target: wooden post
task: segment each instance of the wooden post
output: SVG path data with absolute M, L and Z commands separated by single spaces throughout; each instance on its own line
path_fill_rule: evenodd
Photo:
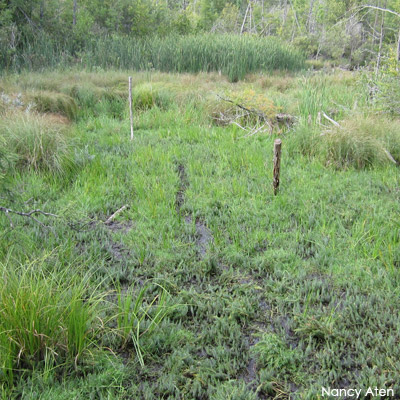
M 281 147 L 282 143 L 281 139 L 276 139 L 274 143 L 274 158 L 273 179 L 273 183 L 274 195 L 278 195 L 277 194 L 279 190 L 280 176 L 280 171 L 281 151 Z
M 132 141 L 134 137 L 133 130 L 133 116 L 132 99 L 132 77 L 129 77 L 129 97 L 130 115 L 130 121 L 131 135 L 131 139 Z

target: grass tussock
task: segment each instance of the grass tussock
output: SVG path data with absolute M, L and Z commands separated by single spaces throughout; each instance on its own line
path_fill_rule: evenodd
M 14 112 L 6 115 L 0 121 L 0 146 L 2 146 L 3 152 L 8 153 L 9 157 L 13 159 L 16 166 L 33 170 L 44 170 L 56 175 L 64 174 L 66 171 L 74 166 L 74 161 L 72 153 L 72 144 L 68 129 L 61 123 L 55 123 L 54 118 L 49 118 L 45 115 L 21 112 Z
M 44 270 L 41 262 L 37 261 L 14 269 L 4 264 L 0 264 L 0 276 L 3 284 L 0 290 L 0 385 L 5 383 L 11 388 L 16 377 L 24 371 L 40 370 L 46 372 L 57 368 L 68 369 L 92 357 L 95 351 L 101 351 L 103 340 L 109 340 L 114 352 L 130 349 L 134 350 L 133 354 L 143 367 L 146 348 L 143 343 L 155 332 L 166 315 L 171 312 L 172 307 L 168 305 L 169 297 L 167 290 L 156 284 L 148 283 L 137 291 L 131 287 L 124 291 L 119 287 L 115 291 L 87 291 L 91 284 L 89 273 L 82 278 L 71 274 L 67 271 L 50 273 Z M 115 299 L 116 302 L 105 299 Z
M 2 264 L 0 270 L 2 285 L 0 291 L 0 365 L 1 379 L 12 383 L 16 371 L 27 369 L 32 369 L 36 366 L 42 365 L 48 369 L 69 361 L 75 364 L 81 356 L 93 347 L 93 336 L 92 323 L 96 316 L 96 308 L 98 301 L 85 291 L 85 282 L 78 283 L 66 273 L 59 275 L 51 275 L 42 273 L 36 264 L 22 266 L 16 270 Z
M 156 106 L 162 109 L 167 109 L 172 101 L 171 97 L 166 90 L 162 86 L 155 84 L 147 83 L 143 83 L 138 85 L 133 89 L 132 98 L 132 102 L 134 109 L 138 110 L 143 111 L 150 109 Z
M 60 114 L 66 117 L 71 120 L 75 120 L 77 116 L 78 110 L 77 104 L 73 98 L 65 94 L 61 93 L 46 91 L 37 91 L 28 96 L 28 100 L 33 103 L 35 110 L 41 113 L 53 113 Z
M 143 335 L 149 336 L 159 325 L 165 317 L 172 309 L 168 304 L 168 292 L 160 285 L 148 283 L 144 286 L 135 294 L 133 287 L 130 287 L 125 293 L 117 286 L 117 312 L 116 317 L 117 327 L 117 331 L 122 342 L 121 343 L 122 348 L 126 348 L 132 345 L 140 363 L 144 367 L 144 361 L 143 354 L 145 350 L 142 345 Z M 151 292 L 158 289 L 158 293 L 154 296 Z
M 321 138 L 321 143 L 322 151 L 328 163 L 340 168 L 354 167 L 357 168 L 363 168 L 391 163 L 390 157 L 393 157 L 395 161 L 400 162 L 400 134 L 398 130 L 398 122 L 374 117 L 368 117 L 358 116 L 358 117 L 344 120 L 341 124 L 341 127 L 328 130 Z
M 321 132 L 318 126 L 314 124 L 308 125 L 303 123 L 297 126 L 289 144 L 289 151 L 293 154 L 297 153 L 310 158 L 320 158 L 326 165 L 341 169 L 352 168 L 361 169 L 392 164 L 400 162 L 400 135 L 398 131 L 398 121 L 386 119 L 379 116 L 369 116 L 357 115 L 340 121 L 340 127 L 330 127 Z

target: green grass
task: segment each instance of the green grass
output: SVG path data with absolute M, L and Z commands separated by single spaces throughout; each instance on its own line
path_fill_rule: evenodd
M 98 303 L 95 295 L 86 296 L 85 281 L 77 282 L 67 274 L 67 269 L 59 274 L 49 274 L 41 270 L 42 262 L 19 266 L 21 267 L 15 270 L 8 265 L 1 265 L 1 276 L 3 284 L 0 294 L 0 365 L 3 378 L 12 386 L 15 374 L 26 369 L 34 369 L 42 365 L 47 372 L 57 365 L 61 365 L 68 361 L 76 364 L 85 353 L 93 350 L 93 323 L 97 315 L 96 307 Z
M 2 117 L 0 124 L 0 134 L 2 150 L 4 154 L 4 159 L 13 160 L 16 167 L 37 170 L 44 170 L 52 174 L 61 175 L 74 168 L 74 162 L 72 154 L 72 140 L 68 136 L 69 132 L 63 124 L 55 122 L 46 116 L 19 112 L 12 112 Z M 4 169 L 10 169 L 11 165 L 4 162 Z
M 221 71 L 229 77 L 230 81 L 235 82 L 244 78 L 247 73 L 265 70 L 297 71 L 305 67 L 305 56 L 299 51 L 273 37 L 268 38 L 248 35 L 233 35 L 200 34 L 183 36 L 173 35 L 165 37 L 154 37 L 142 39 L 116 36 L 101 37 L 83 44 L 78 58 L 68 43 L 62 44 L 56 43 L 50 38 L 40 36 L 11 60 L 3 62 L 2 67 L 7 70 L 21 71 L 26 69 L 31 70 L 42 70 L 43 68 L 66 67 L 80 64 L 89 69 L 127 69 L 139 71 L 154 70 L 169 72 L 188 72 L 195 73 L 200 72 Z
M 373 160 L 366 165 L 329 163 L 320 146 L 330 128 L 301 117 L 320 109 L 339 120 L 345 132 L 364 132 L 363 120 L 352 117 L 358 113 L 368 113 L 357 89 L 355 76 L 341 73 L 323 76 L 250 76 L 234 85 L 216 74 L 180 75 L 134 73 L 134 87 L 153 85 L 167 91 L 173 100 L 165 107 L 157 105 L 134 112 L 135 140 L 130 142 L 129 116 L 125 107 L 122 120 L 107 111 L 95 115 L 91 108 L 77 110 L 82 116 L 68 128 L 77 141 L 77 157 L 84 160 L 73 174 L 61 177 L 42 169 L 15 169 L 9 177 L 9 196 L 2 195 L 1 203 L 18 210 L 37 208 L 57 214 L 59 218 L 38 217 L 49 229 L 21 216 L 12 216 L 13 230 L 5 213 L 0 213 L 0 258 L 9 273 L 22 273 L 32 260 L 43 259 L 41 283 L 70 287 L 61 277 L 81 277 L 90 272 L 84 298 L 105 298 L 96 314 L 95 325 L 102 320 L 106 329 L 92 339 L 97 357 L 82 356 L 76 368 L 72 360 L 49 371 L 39 361 L 22 373 L 15 368 L 12 388 L 3 381 L 3 397 L 34 399 L 100 398 L 241 399 L 274 398 L 319 399 L 322 387 L 387 387 L 400 394 L 398 379 L 400 373 L 399 264 L 399 168 L 390 162 Z M 298 125 L 281 131 L 283 145 L 280 195 L 273 196 L 271 181 L 274 135 L 258 134 L 243 139 L 244 133 L 236 126 L 214 126 L 207 105 L 216 99 L 209 94 L 253 89 L 298 118 Z M 75 80 L 87 80 L 87 88 L 126 85 L 128 74 L 111 71 L 103 74 L 66 72 L 62 83 L 58 74 L 9 77 L 1 83 L 6 87 L 61 91 Z M 394 157 L 397 147 L 396 122 L 370 113 L 368 135 L 389 147 Z M 313 95 L 309 105 L 302 104 L 315 78 L 325 90 L 320 98 Z M 124 205 L 129 206 L 108 225 L 103 222 Z

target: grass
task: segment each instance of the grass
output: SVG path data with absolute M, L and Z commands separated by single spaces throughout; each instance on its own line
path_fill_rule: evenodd
M 326 151 L 326 158 L 328 162 L 332 163 L 340 168 L 344 167 L 353 166 L 357 168 L 363 168 L 381 164 L 386 164 L 390 162 L 390 154 L 396 162 L 400 162 L 400 137 L 398 134 L 398 121 L 390 121 L 381 118 L 367 117 L 360 115 L 344 121 L 340 128 L 330 129 L 323 140 L 323 147 L 322 151 Z
M 197 35 L 154 37 L 142 39 L 115 36 L 103 37 L 83 44 L 78 58 L 74 52 L 66 43 L 62 45 L 49 38 L 40 36 L 13 59 L 8 62 L 4 59 L 2 67 L 7 70 L 21 71 L 25 69 L 32 70 L 41 70 L 45 68 L 53 68 L 57 66 L 74 66 L 78 61 L 88 69 L 127 69 L 140 71 L 153 69 L 166 72 L 188 72 L 195 73 L 200 72 L 221 71 L 233 82 L 243 79 L 247 73 L 263 70 L 271 70 L 295 71 L 305 67 L 305 57 L 301 52 L 282 42 L 272 37 L 264 38 L 248 35 L 227 35 L 199 34 Z
M 353 74 L 340 72 L 333 74 L 250 75 L 235 85 L 217 74 L 180 75 L 144 72 L 133 75 L 134 87 L 163 88 L 173 100 L 165 106 L 154 105 L 134 112 L 135 140 L 130 142 L 128 109 L 118 116 L 105 107 L 95 113 L 98 102 L 81 103 L 77 121 L 64 127 L 78 140 L 74 152 L 84 161 L 68 180 L 43 169 L 14 169 L 8 175 L 10 196 L 1 194 L 1 203 L 22 211 L 37 207 L 60 216 L 55 219 L 40 218 L 50 229 L 22 217 L 13 216 L 13 230 L 5 213 L 0 214 L 0 258 L 7 267 L 4 273 L 40 277 L 42 284 L 66 288 L 87 274 L 83 307 L 90 298 L 103 298 L 93 320 L 101 332 L 91 338 L 96 357 L 82 356 L 77 366 L 69 359 L 54 370 L 37 361 L 22 374 L 15 366 L 12 387 L 1 375 L 4 398 L 83 399 L 92 396 L 99 398 L 243 399 L 272 398 L 316 399 L 321 396 L 321 387 L 387 387 L 399 392 L 399 277 L 398 167 L 382 158 L 358 165 L 356 154 L 327 163 L 328 150 L 340 145 L 328 141 L 330 134 L 348 135 L 351 141 L 365 132 L 397 157 L 396 123 L 367 109 Z M 281 190 L 276 198 L 272 192 L 272 149 L 276 134 L 257 134 L 246 138 L 238 127 L 213 125 L 209 104 L 217 100 L 212 93 L 250 93 L 267 97 L 283 112 L 297 116 L 297 125 L 280 131 L 283 147 Z M 128 72 L 89 73 L 72 71 L 61 74 L 8 76 L 0 84 L 11 93 L 47 90 L 63 93 L 83 80 L 88 94 L 108 88 L 126 93 Z M 308 123 L 308 114 L 316 116 L 319 109 L 341 122 L 342 131 L 319 125 L 316 119 Z M 37 275 L 25 266 L 37 259 L 45 260 Z M 306 94 L 316 79 L 324 89 L 320 94 Z M 105 220 L 124 205 L 129 206 L 107 225 Z M 65 291 L 43 291 L 43 297 L 62 296 Z M 356 151 L 364 152 L 361 142 Z
M 0 135 L 2 142 L 3 152 L 7 154 L 8 159 L 14 159 L 15 165 L 18 167 L 36 170 L 45 170 L 53 174 L 63 175 L 66 170 L 74 169 L 74 162 L 72 154 L 72 141 L 68 136 L 68 132 L 62 124 L 54 123 L 53 119 L 42 115 L 17 112 L 12 112 L 2 117 L 0 124 Z M 3 167 L 10 170 L 10 165 Z
M 82 356 L 93 348 L 93 338 L 92 325 L 97 313 L 96 307 L 98 303 L 94 295 L 86 298 L 85 287 L 85 280 L 78 283 L 66 275 L 67 269 L 63 274 L 55 275 L 49 275 L 40 270 L 41 264 L 33 263 L 29 265 L 23 265 L 16 270 L 12 269 L 7 265 L 1 265 L 1 272 L 3 285 L 0 294 L 0 313 L 1 317 L 0 328 L 0 364 L 3 377 L 11 386 L 16 372 L 36 368 L 43 363 L 45 370 L 50 370 L 56 365 L 64 364 L 68 360 L 76 364 Z
M 132 288 L 130 288 L 124 294 L 119 286 L 117 296 L 117 332 L 121 335 L 122 341 L 122 347 L 126 348 L 131 341 L 141 366 L 144 367 L 143 350 L 141 346 L 141 336 L 144 334 L 151 334 L 170 311 L 167 305 L 168 292 L 161 286 L 157 285 L 161 291 L 151 300 L 150 304 L 143 305 L 147 293 L 152 285 L 148 284 L 139 290 L 136 296 Z

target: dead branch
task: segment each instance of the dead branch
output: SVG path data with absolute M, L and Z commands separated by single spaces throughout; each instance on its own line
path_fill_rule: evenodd
M 258 128 L 253 130 L 246 135 L 241 138 L 247 138 L 253 136 L 259 132 L 263 130 L 262 129 L 268 124 L 266 124 L 262 125 L 262 126 Z M 271 128 L 270 126 L 269 128 Z M 270 132 L 270 129 L 269 130 Z
M 25 217 L 32 219 L 36 222 L 42 226 L 47 228 L 48 227 L 41 222 L 41 221 L 34 217 L 34 215 L 40 215 L 49 216 L 53 217 L 58 218 L 58 216 L 54 214 L 45 212 L 39 209 L 32 210 L 28 212 L 25 212 L 17 211 L 1 206 L 0 207 L 0 212 L 4 212 L 9 220 L 10 224 L 10 225 L 13 229 L 14 226 L 11 219 L 9 214 L 13 214 Z
M 398 164 L 397 162 L 390 153 L 389 151 L 384 148 L 385 149 L 383 149 L 385 153 L 390 161 L 397 165 Z
M 233 100 L 225 98 L 217 94 L 217 98 L 218 97 L 222 100 L 230 103 L 245 111 L 249 112 L 248 113 L 257 115 L 261 120 L 265 121 L 268 119 L 266 115 L 263 113 L 257 110 L 248 108 L 243 105 L 233 101 Z
M 400 18 L 400 14 L 390 9 L 379 7 L 371 5 L 364 5 L 357 8 L 355 9 L 361 11 L 365 9 L 372 9 L 380 11 L 389 13 L 396 16 Z
M 331 118 L 324 112 L 322 112 L 322 116 L 334 125 L 339 128 L 341 128 L 341 125 L 337 122 Z
M 115 217 L 125 210 L 126 209 L 128 208 L 128 205 L 124 205 L 111 215 L 105 222 L 106 225 L 111 223 Z
M 277 123 L 282 123 L 289 127 L 295 124 L 295 123 L 297 119 L 296 117 L 289 114 L 280 113 L 276 115 L 276 119 Z

